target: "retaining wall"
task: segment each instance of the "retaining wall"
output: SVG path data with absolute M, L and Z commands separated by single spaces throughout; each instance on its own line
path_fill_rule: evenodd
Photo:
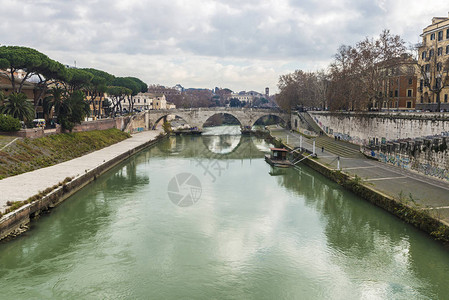
M 118 117 L 114 119 L 103 119 L 92 121 L 86 121 L 76 125 L 71 132 L 79 132 L 97 130 L 105 130 L 109 129 L 114 128 L 124 131 L 127 124 L 128 124 L 130 117 Z M 22 129 L 18 131 L 14 132 L 0 132 L 0 135 L 4 135 L 25 138 L 32 138 L 30 139 L 38 138 L 46 136 L 53 134 L 57 134 L 61 133 L 61 128 L 58 124 L 57 127 L 53 129 L 34 128 L 26 129 Z M 137 131 L 133 131 L 132 133 Z
M 449 134 L 449 113 L 427 113 L 405 112 L 330 112 L 326 112 L 310 111 L 310 115 L 322 129 L 325 132 L 329 135 L 337 136 L 341 139 L 346 140 L 361 145 L 367 145 L 372 141 L 378 144 L 400 139 L 412 138 Z

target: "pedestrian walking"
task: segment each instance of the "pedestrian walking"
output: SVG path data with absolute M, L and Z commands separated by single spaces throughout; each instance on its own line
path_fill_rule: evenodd
M 324 151 L 324 145 L 321 150 L 322 150 L 323 153 Z

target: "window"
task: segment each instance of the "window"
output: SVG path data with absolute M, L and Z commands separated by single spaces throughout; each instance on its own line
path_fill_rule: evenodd
M 398 90 L 395 90 L 395 97 L 398 97 Z
M 412 97 L 413 93 L 413 90 L 412 89 L 408 89 L 407 92 L 407 97 Z
M 444 98 L 444 102 L 447 103 L 448 101 L 448 94 L 445 94 Z
M 413 83 L 413 78 L 409 78 L 408 83 L 410 85 L 414 84 Z
M 447 46 L 446 47 L 446 54 L 449 54 L 449 45 Z
M 399 102 L 397 100 L 395 103 L 395 108 L 398 108 L 399 106 Z
M 407 101 L 406 106 L 407 108 L 411 108 L 412 104 L 412 102 L 411 101 Z
M 442 69 L 442 63 L 440 62 L 438 63 L 437 64 L 437 71 L 441 71 Z
M 390 91 L 389 93 L 389 97 L 393 97 L 393 91 Z
M 447 29 L 446 32 L 446 39 L 449 39 L 449 29 Z
M 427 64 L 423 67 L 425 67 L 425 72 L 429 72 L 430 70 L 430 64 Z
M 424 84 L 424 80 L 422 78 L 420 81 L 420 87 L 419 88 L 420 92 L 422 92 Z
M 439 31 L 438 34 L 438 41 L 444 40 L 443 39 L 443 31 Z
M 423 51 L 422 54 L 422 58 L 423 60 L 426 59 L 426 51 Z
M 443 53 L 443 49 L 444 48 L 440 47 L 438 49 L 438 56 L 441 56 Z
M 435 33 L 432 33 L 430 36 L 430 40 L 435 40 Z
M 431 59 L 433 57 L 434 53 L 434 49 L 430 49 L 429 54 L 429 59 Z

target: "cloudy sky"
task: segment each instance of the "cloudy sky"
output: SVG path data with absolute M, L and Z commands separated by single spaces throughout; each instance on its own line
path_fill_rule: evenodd
M 65 64 L 96 68 L 109 72 L 117 76 L 136 76 L 150 84 L 160 84 L 171 86 L 179 83 L 186 87 L 227 87 L 235 91 L 248 90 L 262 91 L 266 86 L 275 92 L 279 76 L 300 69 L 311 71 L 328 66 L 339 45 L 344 44 L 352 45 L 366 36 L 377 36 L 385 27 L 402 36 L 408 43 L 417 43 L 422 29 L 430 23 L 433 16 L 448 16 L 449 8 L 448 0 L 272 0 L 52 0 L 0 0 L 0 44 L 32 47 Z

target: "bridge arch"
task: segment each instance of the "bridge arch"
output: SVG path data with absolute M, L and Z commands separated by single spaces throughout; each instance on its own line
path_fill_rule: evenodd
M 174 116 L 179 118 L 185 121 L 189 126 L 193 127 L 192 123 L 191 125 L 191 120 L 186 116 L 182 114 L 179 114 L 175 112 L 173 113 L 160 114 L 160 115 L 155 118 L 157 118 L 153 123 L 152 120 L 149 120 L 149 124 L 150 123 L 148 127 L 152 129 L 152 130 L 156 129 L 157 124 L 162 120 L 168 118 L 168 116 Z
M 210 114 L 210 116 L 203 122 L 202 127 L 203 129 L 205 125 L 212 117 L 219 116 L 224 117 L 226 115 L 231 117 L 238 122 L 238 126 L 239 124 L 242 128 L 243 124 L 242 121 L 235 115 L 231 113 L 227 112 L 218 112 Z
M 274 117 L 279 120 L 283 122 L 284 122 L 285 125 L 288 125 L 288 119 L 283 118 L 283 117 L 278 114 L 274 113 L 266 113 L 266 114 L 258 116 L 258 118 L 252 123 L 251 127 L 253 127 L 259 121 L 263 118 L 266 117 Z

